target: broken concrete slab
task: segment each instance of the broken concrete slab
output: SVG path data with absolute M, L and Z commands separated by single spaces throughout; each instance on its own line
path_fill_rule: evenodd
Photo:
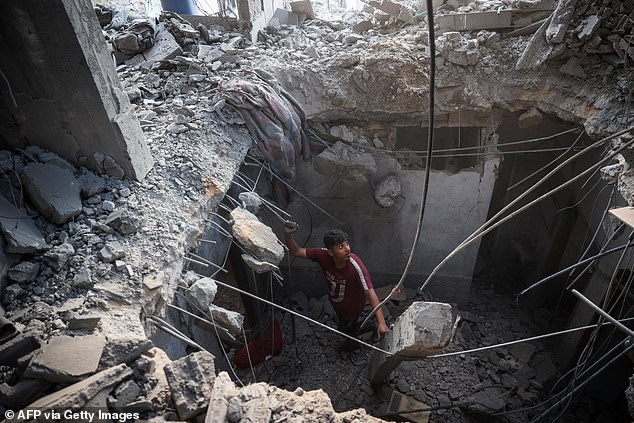
M 20 209 L 0 194 L 0 226 L 7 242 L 7 252 L 14 254 L 31 254 L 45 250 L 49 247 L 43 237 L 33 220 L 29 217 L 24 209 Z
M 63 224 L 82 213 L 82 206 L 80 196 L 80 185 L 71 172 L 53 164 L 29 163 L 23 170 L 21 177 L 26 192 L 40 213 L 53 223 L 58 224 Z
M 515 67 L 519 70 L 532 69 L 537 68 L 547 60 L 552 50 L 545 37 L 546 32 L 552 19 L 552 15 L 544 21 L 526 46 L 522 54 L 518 60 Z
M 401 193 L 401 187 L 400 182 L 398 176 L 394 175 L 389 175 L 380 182 L 375 189 L 374 196 L 375 201 L 382 207 L 386 208 L 390 207 L 394 205 L 398 199 Z
M 259 221 L 256 216 L 245 209 L 241 208 L 236 208 L 231 211 L 231 216 L 234 221 L 232 228 L 232 233 L 237 240 L 244 248 L 258 259 L 272 264 L 278 266 L 284 255 L 284 248 L 270 227 Z
M 376 351 L 371 358 L 370 365 L 370 377 L 373 384 L 384 382 L 395 367 L 407 357 L 413 360 L 419 359 L 439 352 L 445 348 L 451 340 L 455 330 L 453 309 L 450 304 L 435 302 L 414 302 L 397 320 L 391 329 L 385 335 L 381 342 L 381 349 L 398 355 L 389 356 L 384 353 Z
M 106 342 L 104 337 L 100 335 L 93 335 L 70 337 L 72 336 L 61 335 L 52 338 L 31 361 L 25 372 L 26 377 L 41 379 L 56 383 L 75 383 L 96 371 Z
M 314 158 L 313 165 L 315 170 L 322 175 L 336 175 L 341 177 L 354 184 L 359 184 L 366 183 L 377 171 L 377 166 L 373 157 L 370 153 L 357 151 L 343 142 L 337 142 L 332 146 L 325 150 Z
M 219 373 L 214 382 L 212 392 L 206 414 L 205 423 L 223 423 L 227 421 L 228 409 L 228 399 L 237 395 L 238 391 L 236 387 L 227 372 L 224 371 Z
M 9 279 L 17 283 L 29 283 L 33 281 L 37 276 L 39 272 L 40 268 L 40 264 L 36 262 L 24 261 L 9 269 L 7 275 Z
M 167 29 L 164 23 L 159 23 L 157 27 L 156 34 L 154 41 L 154 46 L 145 51 L 141 54 L 139 54 L 126 61 L 126 64 L 130 66 L 139 66 L 143 68 L 152 68 L 153 65 L 158 62 L 175 58 L 183 53 L 181 48 L 171 33 Z
M 196 304 L 201 310 L 207 310 L 212 305 L 218 289 L 216 282 L 212 278 L 204 277 L 193 283 L 186 292 L 186 296 Z
M 303 14 L 307 17 L 305 18 L 314 19 L 315 15 L 310 0 L 302 0 L 298 1 L 290 2 L 291 11 L 296 14 Z
M 101 260 L 107 263 L 110 263 L 121 258 L 125 257 L 125 249 L 122 244 L 118 241 L 110 241 L 105 244 L 98 254 Z
M 105 181 L 100 177 L 96 175 L 92 172 L 82 167 L 80 174 L 77 179 L 80 185 L 80 192 L 83 198 L 87 198 L 95 195 L 102 192 L 106 189 Z
M 523 129 L 538 125 L 542 122 L 543 118 L 542 114 L 535 108 L 532 108 L 527 111 L 521 114 L 518 119 L 518 126 Z
M 271 271 L 277 270 L 278 267 L 270 263 L 258 260 L 251 256 L 246 254 L 242 254 L 241 257 L 247 266 L 251 269 L 257 273 L 265 273 Z
M 40 348 L 40 339 L 32 333 L 23 333 L 6 342 L 0 346 L 0 365 L 7 366 L 16 366 L 18 359 Z
M 111 227 L 120 233 L 124 235 L 133 234 L 137 232 L 138 230 L 139 223 L 137 218 L 122 210 L 117 210 L 110 213 L 106 219 L 104 224 Z
M 56 270 L 60 270 L 64 267 L 71 256 L 75 254 L 75 250 L 73 246 L 69 243 L 64 243 L 55 247 L 54 247 L 44 254 L 43 258 L 46 263 Z
M 117 365 L 122 363 L 127 364 L 131 363 L 140 357 L 144 353 L 151 349 L 153 345 L 151 340 L 139 336 L 130 335 L 119 338 L 108 339 L 108 341 L 104 348 L 99 365 L 100 370 Z
M 352 31 L 356 33 L 361 34 L 369 30 L 374 28 L 374 25 L 372 21 L 368 20 L 364 20 L 352 26 Z
M 548 27 L 545 32 L 545 39 L 550 44 L 557 44 L 563 42 L 569 25 L 573 17 L 577 1 L 578 0 L 559 0 L 554 11 L 553 11 Z
M 101 316 L 89 315 L 74 315 L 69 319 L 68 326 L 67 330 L 84 330 L 91 331 L 97 328 L 101 320 Z
M 143 286 L 150 291 L 159 288 L 163 285 L 163 281 L 165 276 L 165 272 L 158 272 L 143 276 Z
M 512 26 L 512 11 L 508 10 L 501 10 L 503 11 L 483 12 L 460 13 L 440 15 L 435 18 L 436 23 L 442 32 L 451 31 L 491 30 L 501 28 L 508 28 Z
M 223 308 L 212 304 L 208 308 L 213 318 L 213 322 L 223 327 L 228 330 L 230 334 L 234 336 L 238 336 L 242 333 L 242 329 L 244 317 L 240 313 Z
M 27 407 L 30 409 L 38 409 L 43 411 L 54 409 L 68 409 L 79 410 L 88 402 L 99 393 L 112 387 L 133 374 L 132 370 L 125 363 L 118 366 L 109 368 L 103 371 L 93 375 L 83 380 L 44 397 L 32 403 Z
M 205 412 L 209 403 L 212 393 L 215 377 L 214 357 L 209 353 L 205 351 L 199 351 L 165 365 L 164 369 L 165 373 L 179 417 L 184 420 L 189 419 Z

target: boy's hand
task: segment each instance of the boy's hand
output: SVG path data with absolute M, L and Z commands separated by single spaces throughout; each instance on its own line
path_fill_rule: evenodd
M 300 226 L 295 222 L 287 220 L 284 224 L 284 229 L 287 235 L 288 234 L 292 234 L 296 232 Z
M 385 323 L 379 323 L 381 324 L 377 324 L 376 328 L 377 330 L 377 334 L 379 338 L 382 338 L 383 336 L 389 329 Z

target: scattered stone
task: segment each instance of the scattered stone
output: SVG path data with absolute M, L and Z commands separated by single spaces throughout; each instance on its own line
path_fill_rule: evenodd
M 242 203 L 243 207 L 247 209 L 250 213 L 257 214 L 261 210 L 262 204 L 262 200 L 258 194 L 254 192 L 248 191 L 244 191 L 246 192 L 241 192 L 238 196 L 239 201 Z
M 104 247 L 99 251 L 99 256 L 101 260 L 107 263 L 110 263 L 121 258 L 125 257 L 125 249 L 121 243 L 117 241 L 111 241 L 106 243 Z
M 133 402 L 140 396 L 141 390 L 138 385 L 132 380 L 126 380 L 121 383 L 115 390 L 113 395 L 114 397 L 110 402 L 109 400 L 109 405 L 116 410 L 121 410 L 129 404 Z
M 96 175 L 91 171 L 84 168 L 82 168 L 77 180 L 80 185 L 81 194 L 83 198 L 87 198 L 93 196 L 102 192 L 106 189 L 105 181 L 100 177 Z
M 36 208 L 51 222 L 57 224 L 63 224 L 82 213 L 82 206 L 80 196 L 80 186 L 71 172 L 58 166 L 51 164 L 30 163 L 24 169 L 21 178 L 26 191 Z
M 111 201 L 110 201 L 107 200 L 102 203 L 102 209 L 107 212 L 112 212 L 115 208 L 115 204 Z
M 118 210 L 110 213 L 106 219 L 105 224 L 113 228 L 120 233 L 124 235 L 133 234 L 137 232 L 139 224 L 137 218 L 131 216 L 122 210 Z
M 578 59 L 573 56 L 563 65 L 559 69 L 559 71 L 565 74 L 573 76 L 582 79 L 586 79 L 587 75 L 583 68 L 579 63 Z
M 42 379 L 56 383 L 73 383 L 93 373 L 97 370 L 99 362 L 105 343 L 105 338 L 100 335 L 92 335 L 72 337 L 64 335 L 51 338 L 47 344 L 43 346 L 39 354 L 34 357 L 25 371 L 25 377 Z
M 49 391 L 53 384 L 49 382 L 39 379 L 34 379 L 22 378 L 19 382 L 12 386 L 11 386 L 6 383 L 0 384 L 0 404 L 9 404 L 13 407 L 18 408 L 22 408 L 39 398 L 47 391 Z
M 511 355 L 517 359 L 520 363 L 524 364 L 528 363 L 535 352 L 536 348 L 533 344 L 524 342 L 526 343 L 515 344 L 509 347 L 509 351 Z
M 83 289 L 91 288 L 93 286 L 92 273 L 89 267 L 83 267 L 79 269 L 73 278 L 72 283 L 71 283 L 73 287 Z
M 369 30 L 374 28 L 374 24 L 369 20 L 364 20 L 352 26 L 352 31 L 356 33 L 361 34 Z
M 239 336 L 242 332 L 242 328 L 244 317 L 240 313 L 223 308 L 212 304 L 209 307 L 209 312 L 212 314 L 214 322 L 228 330 L 231 335 L 235 336 Z
M 40 268 L 40 264 L 35 262 L 26 261 L 20 263 L 13 267 L 9 269 L 8 274 L 8 278 L 13 281 L 17 283 L 30 283 L 35 280 L 39 272 Z
M 261 261 L 267 262 L 277 266 L 284 256 L 284 250 L 282 245 L 271 229 L 271 228 L 259 221 L 255 215 L 242 208 L 236 208 L 231 212 L 231 216 L 234 221 L 232 228 L 233 235 L 243 247 Z
M 145 288 L 149 290 L 153 290 L 159 288 L 163 285 L 163 279 L 165 276 L 164 272 L 157 272 L 159 273 L 154 273 L 147 275 L 143 276 L 143 284 Z
M 120 338 L 109 339 L 103 351 L 99 365 L 100 370 L 117 365 L 122 363 L 129 364 L 136 360 L 144 353 L 154 346 L 149 339 L 132 335 L 128 335 Z
M 401 193 L 401 187 L 399 179 L 396 175 L 390 175 L 383 179 L 377 186 L 374 193 L 374 198 L 377 203 L 382 207 L 386 208 L 390 207 L 394 205 L 398 199 Z
M 15 366 L 20 358 L 27 355 L 40 348 L 40 341 L 38 336 L 36 336 L 32 333 L 23 333 L 6 342 L 0 346 L 0 365 L 7 366 Z
M 205 351 L 201 351 L 189 355 L 166 365 L 164 369 L 170 389 L 172 393 L 172 397 L 179 416 L 182 420 L 186 420 L 203 413 L 206 409 L 211 399 L 215 376 L 214 360 L 212 355 Z
M 242 254 L 241 257 L 244 261 L 247 266 L 257 273 L 265 273 L 271 271 L 277 270 L 278 267 L 269 263 L 258 260 L 251 256 L 246 254 Z
M 212 305 L 218 289 L 216 282 L 212 278 L 204 277 L 192 284 L 186 292 L 187 297 L 191 300 L 202 310 L 207 310 Z
M 66 264 L 71 256 L 75 254 L 75 250 L 73 246 L 69 243 L 64 243 L 60 245 L 52 248 L 52 249 L 45 253 L 43 257 L 44 261 L 54 269 L 58 271 L 62 269 Z
M 97 328 L 101 320 L 101 317 L 92 315 L 75 315 L 69 320 L 68 327 L 69 330 L 84 330 L 91 331 Z
M 0 226 L 7 242 L 7 252 L 14 254 L 30 254 L 42 251 L 49 247 L 32 219 L 28 217 L 26 211 L 22 209 L 18 209 L 15 205 L 8 201 L 4 196 L 0 195 Z
M 237 395 L 237 390 L 235 385 L 232 381 L 227 372 L 224 371 L 219 373 L 215 379 L 209 403 L 206 414 L 205 423 L 224 423 L 228 420 L 229 404 L 228 399 Z M 232 410 L 232 418 L 235 419 L 238 413 L 234 410 Z
M 25 292 L 18 283 L 7 286 L 3 291 L 2 296 L 2 304 L 7 305 L 12 303 L 21 295 Z

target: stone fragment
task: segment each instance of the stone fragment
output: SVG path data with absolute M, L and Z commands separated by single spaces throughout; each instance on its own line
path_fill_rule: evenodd
M 146 289 L 151 290 L 159 288 L 163 285 L 163 279 L 165 275 L 164 272 L 158 272 L 143 276 L 143 284 Z
M 552 17 L 545 33 L 547 42 L 550 44 L 555 44 L 563 42 L 566 32 L 574 14 L 577 0 L 561 0 L 557 2 L 556 7 L 551 16 Z
M 523 129 L 538 125 L 542 122 L 543 116 L 536 108 L 532 108 L 527 111 L 521 114 L 518 119 L 518 123 L 519 127 Z
M 165 365 L 164 370 L 172 394 L 172 398 L 177 410 L 178 415 L 182 420 L 186 420 L 203 413 L 207 409 L 212 392 L 215 376 L 214 360 L 212 355 L 205 351 L 199 351 Z
M 392 371 L 403 359 L 402 357 L 420 358 L 440 352 L 449 344 L 455 330 L 453 311 L 451 304 L 435 302 L 414 302 L 397 320 L 391 329 L 385 335 L 381 342 L 382 349 L 399 355 L 388 356 L 384 353 L 376 351 L 371 358 L 370 367 L 370 377 L 373 384 L 384 382 Z
M 101 317 L 92 315 L 75 315 L 69 320 L 68 327 L 69 330 L 86 330 L 91 331 L 97 328 L 101 320 Z
M 39 152 L 38 157 L 39 161 L 43 163 L 55 165 L 63 169 L 65 169 L 73 173 L 76 171 L 76 168 L 70 163 L 58 155 L 52 152 L 44 151 L 40 153 Z
M 575 32 L 577 32 L 577 36 L 580 40 L 584 41 L 588 39 L 593 35 L 595 31 L 599 26 L 601 21 L 597 15 L 591 15 L 582 21 L 576 29 Z
M 60 410 L 66 409 L 79 410 L 88 402 L 101 392 L 113 386 L 132 375 L 132 370 L 124 364 L 118 366 L 109 368 L 103 371 L 93 375 L 83 380 L 44 397 L 30 404 L 27 408 L 43 410 L 42 412 L 53 409 Z
M 352 26 L 352 31 L 356 33 L 361 34 L 373 28 L 374 24 L 369 20 L 364 20 Z
M 107 201 L 103 201 L 102 206 L 101 206 L 103 210 L 107 212 L 111 212 L 115 209 L 115 205 L 112 201 L 106 200 Z
M 314 157 L 313 165 L 316 171 L 323 175 L 337 175 L 349 182 L 356 184 L 366 183 L 377 171 L 376 163 L 372 155 L 368 153 L 355 151 L 353 148 L 341 142 L 338 142 L 318 155 Z
M 7 252 L 14 254 L 32 254 L 49 248 L 39 230 L 32 219 L 28 217 L 25 209 L 19 209 L 2 195 L 0 195 L 0 226 L 7 242 Z
M 128 364 L 139 358 L 144 353 L 154 346 L 149 339 L 140 337 L 138 336 L 130 335 L 119 338 L 108 339 L 108 342 L 103 351 L 99 365 L 100 370 L 123 363 Z
M 17 283 L 29 283 L 33 281 L 37 276 L 39 272 L 40 268 L 40 264 L 35 262 L 26 261 L 20 263 L 8 270 L 8 278 L 13 281 Z
M 359 41 L 364 40 L 363 36 L 353 33 L 345 36 L 343 40 L 342 40 L 344 44 L 351 45 L 355 44 Z
M 64 335 L 51 338 L 47 344 L 43 346 L 39 354 L 34 357 L 25 371 L 25 377 L 42 379 L 56 383 L 74 383 L 96 371 L 105 345 L 105 338 L 100 335 L 92 335 L 72 337 Z
M 559 68 L 559 71 L 567 75 L 573 76 L 582 79 L 586 79 L 587 75 L 583 68 L 579 63 L 578 58 L 574 56 L 569 58 L 567 62 Z
M 25 334 L 21 334 L 1 345 L 0 346 L 0 365 L 5 366 L 15 366 L 19 358 L 29 354 L 41 347 L 39 338 L 32 333 L 27 333 Z
M 113 401 L 109 401 L 109 405 L 116 410 L 120 410 L 129 404 L 135 401 L 140 395 L 141 391 L 137 383 L 132 380 L 127 380 L 119 384 L 115 390 L 113 395 L 114 397 Z
M 238 196 L 239 201 L 242 203 L 243 207 L 253 214 L 257 214 L 260 210 L 262 206 L 262 200 L 258 194 L 254 192 L 248 191 L 244 191 L 246 192 L 241 192 Z
M 272 413 L 271 410 L 268 406 L 268 398 L 257 398 L 248 401 L 243 404 L 243 409 L 242 422 L 259 423 L 270 422 Z
M 213 321 L 217 324 L 227 329 L 231 335 L 236 336 L 240 335 L 242 332 L 242 328 L 244 317 L 240 313 L 229 310 L 212 304 L 209 307 L 209 311 L 213 317 Z
M 242 208 L 236 208 L 231 212 L 231 216 L 234 221 L 232 228 L 233 235 L 242 246 L 249 252 L 260 260 L 273 264 L 277 266 L 284 256 L 284 250 L 282 245 L 271 229 L 271 228 L 259 221 L 255 215 Z
M 2 293 L 2 304 L 7 305 L 12 303 L 21 295 L 25 292 L 20 286 L 20 285 L 16 283 L 5 287 Z
M 396 175 L 389 175 L 380 182 L 377 186 L 374 193 L 374 198 L 377 203 L 382 207 L 386 208 L 390 207 L 395 204 L 398 198 L 401 193 L 401 187 L 399 179 Z
M 73 278 L 71 283 L 73 287 L 82 289 L 89 288 L 93 287 L 92 273 L 89 267 L 83 267 L 79 269 Z
M 279 269 L 278 267 L 270 263 L 258 260 L 251 256 L 246 254 L 242 254 L 241 257 L 244 261 L 247 266 L 257 273 L 263 273 Z
M 187 297 L 193 301 L 197 306 L 203 310 L 208 309 L 212 304 L 218 289 L 216 282 L 212 278 L 204 277 L 192 284 L 186 292 Z
M 43 255 L 44 261 L 54 269 L 59 271 L 64 267 L 71 256 L 75 254 L 75 250 L 73 246 L 69 243 L 64 243 L 60 245 L 55 247 L 54 247 Z
M 110 176 L 117 179 L 123 179 L 125 173 L 123 169 L 113 158 L 109 156 L 105 156 L 103 163 L 103 168 L 105 173 Z
M 80 185 L 70 171 L 51 164 L 30 163 L 23 170 L 21 179 L 27 193 L 38 210 L 50 221 L 56 224 L 64 224 L 82 212 L 82 206 L 80 196 Z
M 133 234 L 137 232 L 139 224 L 138 219 L 135 217 L 131 216 L 122 210 L 117 210 L 109 214 L 104 223 L 109 226 L 113 228 L 120 233 L 124 235 Z
M 209 403 L 206 414 L 205 423 L 224 423 L 227 421 L 228 409 L 228 399 L 237 395 L 238 390 L 226 371 L 224 371 L 219 373 L 214 382 L 210 400 Z
M 126 64 L 133 66 L 138 66 L 150 69 L 154 63 L 161 61 L 175 58 L 177 56 L 182 54 L 183 52 L 173 36 L 166 27 L 164 23 L 160 23 L 157 28 L 153 46 L 141 54 L 139 54 L 126 61 Z
M 121 258 L 125 257 L 125 249 L 121 243 L 117 241 L 110 241 L 105 244 L 103 248 L 99 252 L 99 256 L 101 260 L 107 263 L 110 263 Z

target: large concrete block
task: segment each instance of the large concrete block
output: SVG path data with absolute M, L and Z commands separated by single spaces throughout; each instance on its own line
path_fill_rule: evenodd
M 373 354 L 370 364 L 370 376 L 373 383 L 380 383 L 385 381 L 391 372 L 402 360 L 417 360 L 442 351 L 451 341 L 455 329 L 454 320 L 454 313 L 450 304 L 435 302 L 415 302 L 400 316 L 392 328 L 385 335 L 381 343 L 381 348 L 396 355 L 391 356 L 377 351 Z
M 28 195 L 38 210 L 50 221 L 57 224 L 64 224 L 82 212 L 82 206 L 80 196 L 80 185 L 71 172 L 52 164 L 31 163 L 24 168 L 21 179 Z
M 234 221 L 232 228 L 233 235 L 244 248 L 258 259 L 278 266 L 284 255 L 284 249 L 277 237 L 273 232 L 271 228 L 259 221 L 256 216 L 244 209 L 240 208 L 236 208 L 231 212 L 231 216 Z
M 214 358 L 211 354 L 205 351 L 201 351 L 189 355 L 164 366 L 165 373 L 179 417 L 183 420 L 189 419 L 206 411 L 211 397 L 215 378 Z
M 19 209 L 2 195 L 0 195 L 0 226 L 7 242 L 7 252 L 18 254 L 29 254 L 44 250 L 48 248 L 48 246 L 32 219 L 28 217 L 25 210 Z
M 333 175 L 343 177 L 347 182 L 362 183 L 367 182 L 377 171 L 377 167 L 376 162 L 371 154 L 357 151 L 345 143 L 338 142 L 318 155 L 314 157 L 313 166 L 318 173 L 328 176 Z

